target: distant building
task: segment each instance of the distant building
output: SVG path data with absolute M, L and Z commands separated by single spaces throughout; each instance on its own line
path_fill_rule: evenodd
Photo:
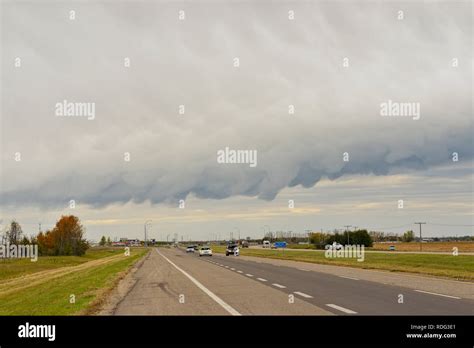
M 132 239 L 124 238 L 120 238 L 120 241 L 118 242 L 113 242 L 112 245 L 115 246 L 139 246 L 141 245 L 141 241 L 138 239 Z
M 141 244 L 140 240 L 138 239 L 128 239 L 127 243 L 129 243 L 126 245 L 131 246 L 140 246 Z

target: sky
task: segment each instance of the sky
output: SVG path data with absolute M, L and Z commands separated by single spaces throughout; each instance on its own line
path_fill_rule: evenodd
M 18 220 L 27 234 L 53 227 L 61 214 L 77 214 L 85 226 L 87 238 L 98 240 L 100 236 L 142 238 L 145 221 L 151 220 L 149 235 L 154 238 L 207 239 L 243 236 L 261 237 L 265 230 L 306 231 L 332 230 L 347 225 L 400 233 L 415 228 L 414 221 L 427 221 L 424 234 L 431 236 L 474 234 L 472 64 L 472 2 L 404 2 L 294 1 L 290 2 L 210 1 L 188 2 L 166 1 L 95 1 L 70 3 L 63 1 L 2 1 L 1 8 L 1 117 L 0 218 L 4 228 L 13 218 Z M 246 163 L 218 163 L 217 152 L 226 148 L 256 152 L 257 166 Z M 57 103 L 93 104 L 94 115 L 59 116 Z M 381 107 L 387 103 L 413 106 L 406 116 L 382 116 Z

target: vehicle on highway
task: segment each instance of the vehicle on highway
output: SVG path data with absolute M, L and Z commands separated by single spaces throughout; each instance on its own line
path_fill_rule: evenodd
M 264 240 L 263 243 L 262 247 L 265 248 L 271 248 L 271 244 L 270 241 Z
M 240 251 L 238 245 L 236 244 L 229 244 L 226 249 L 226 256 L 232 255 L 236 256 L 239 256 Z
M 194 245 L 189 245 L 191 246 L 187 246 L 186 251 L 187 253 L 192 252 L 194 253 L 196 248 Z
M 343 245 L 336 242 L 333 242 L 333 244 L 329 245 L 330 246 L 326 249 L 333 250 L 339 250 L 343 249 Z
M 395 246 L 394 245 L 390 245 L 389 247 L 389 251 L 395 251 Z
M 287 247 L 287 243 L 283 241 L 284 242 L 278 242 L 272 243 L 274 244 L 270 247 L 273 249 L 281 248 L 285 248 Z
M 212 250 L 211 248 L 207 246 L 204 246 L 199 249 L 199 254 L 200 258 L 202 256 L 212 256 Z
M 245 240 L 241 242 L 241 247 L 244 248 L 248 248 L 249 246 L 249 242 Z

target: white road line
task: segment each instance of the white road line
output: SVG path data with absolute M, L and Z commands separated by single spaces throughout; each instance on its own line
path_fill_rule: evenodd
M 223 267 L 228 268 L 230 267 L 226 265 L 226 266 Z
M 352 314 L 357 314 L 357 312 L 351 310 L 334 304 L 326 304 L 327 306 L 343 312 L 345 313 Z
M 287 287 L 276 283 L 273 283 L 272 285 L 279 288 L 285 288 Z
M 263 278 L 257 278 L 259 281 L 266 282 L 267 280 Z
M 343 276 L 339 276 L 339 277 L 347 279 L 355 280 L 359 280 L 359 279 L 351 277 Z
M 253 277 L 253 275 L 251 274 L 246 274 L 246 276 Z
M 156 249 L 155 249 L 160 256 L 161 256 L 173 266 L 182 273 L 189 279 L 199 288 L 204 292 L 212 299 L 228 312 L 232 315 L 236 316 L 240 316 L 241 314 L 236 310 L 216 295 L 208 289 L 193 277 L 186 272 L 175 264 L 160 252 Z
M 301 292 L 296 291 L 296 292 L 293 293 L 296 294 L 306 298 L 313 298 L 312 296 Z
M 242 271 L 238 270 L 237 272 L 240 273 L 244 273 Z
M 234 271 L 235 271 L 235 268 L 229 268 Z
M 310 270 L 304 269 L 300 269 L 299 270 L 304 271 L 308 271 Z
M 441 294 L 430 292 L 419 290 L 414 290 L 417 292 L 429 294 L 439 296 L 450 298 L 457 299 L 462 299 L 459 297 L 451 296 L 449 295 Z

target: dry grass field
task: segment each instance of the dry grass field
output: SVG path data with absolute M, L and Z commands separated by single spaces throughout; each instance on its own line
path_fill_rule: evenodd
M 474 252 L 474 242 L 427 242 L 422 244 L 422 251 L 427 252 L 452 252 L 454 247 L 457 247 L 459 252 Z M 420 251 L 420 243 L 414 242 L 406 243 L 400 242 L 398 243 L 374 243 L 372 250 L 388 250 L 389 246 L 394 245 L 397 252 L 398 251 Z

